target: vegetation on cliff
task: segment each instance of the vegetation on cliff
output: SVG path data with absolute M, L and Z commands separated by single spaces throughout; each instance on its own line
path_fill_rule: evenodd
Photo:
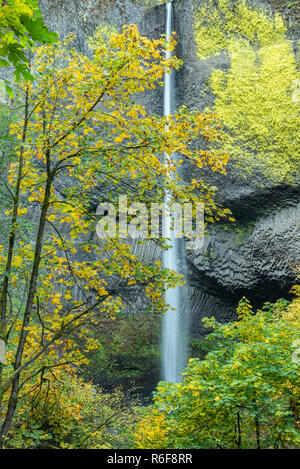
M 213 317 L 203 319 L 209 333 L 204 343 L 194 343 L 193 355 L 184 371 L 182 383 L 159 382 L 152 401 L 146 386 L 149 375 L 158 379 L 160 352 L 160 318 L 167 308 L 164 297 L 166 289 L 184 283 L 181 276 L 164 268 L 160 259 L 142 257 L 123 233 L 116 230 L 116 220 L 121 218 L 117 208 L 112 228 L 115 236 L 99 240 L 95 234 L 104 213 L 97 212 L 96 205 L 104 202 L 107 208 L 118 205 L 119 197 L 126 194 L 129 204 L 135 204 L 136 210 L 125 220 L 135 228 L 142 229 L 142 218 L 132 219 L 139 211 L 139 204 L 163 203 L 167 189 L 174 202 L 205 203 L 205 223 L 233 221 L 230 211 L 216 203 L 216 188 L 209 183 L 207 175 L 210 171 L 225 175 L 229 155 L 243 174 L 256 170 L 275 181 L 294 183 L 299 167 L 297 120 L 299 108 L 299 75 L 292 42 L 281 15 L 270 16 L 247 1 L 204 0 L 195 14 L 195 38 L 200 59 L 205 60 L 216 54 L 229 54 L 230 69 L 212 71 L 209 85 L 215 96 L 214 109 L 192 111 L 183 106 L 174 115 L 163 117 L 148 112 L 140 97 L 163 85 L 164 71 L 178 70 L 182 63 L 176 56 L 166 59 L 166 50 L 175 50 L 176 38 L 150 39 L 141 35 L 136 25 L 125 26 L 120 30 L 103 22 L 89 41 L 90 53 L 85 55 L 73 48 L 73 35 L 53 44 L 57 35 L 46 28 L 36 0 L 10 0 L 0 3 L 0 66 L 13 65 L 16 80 L 9 83 L 9 96 L 2 92 L 0 107 L 0 223 L 0 448 L 51 448 L 56 449 L 101 448 L 223 448 L 299 448 L 299 367 L 300 291 L 298 284 L 293 288 L 294 300 L 267 303 L 255 312 L 245 297 L 237 306 L 237 320 L 222 324 Z M 193 171 L 203 170 L 203 179 L 192 178 L 189 185 L 179 177 L 187 159 Z M 140 4 L 151 7 L 163 2 L 159 0 L 135 0 Z M 152 244 L 161 251 L 167 248 L 165 240 L 157 239 Z M 147 245 L 149 239 L 138 239 L 137 244 Z
M 54 42 L 57 38 L 57 34 L 49 31 L 44 23 L 37 0 L 9 0 L 5 1 L 1 0 L 0 5 L 0 67 L 6 67 L 10 65 L 14 66 L 16 79 L 19 80 L 21 75 L 25 79 L 33 80 L 28 61 L 28 51 L 33 49 L 37 44 Z M 11 92 L 11 89 L 7 84 L 7 90 Z

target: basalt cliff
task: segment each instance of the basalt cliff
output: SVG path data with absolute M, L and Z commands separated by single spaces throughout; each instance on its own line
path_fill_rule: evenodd
M 188 286 L 192 316 L 192 334 L 199 337 L 204 333 L 201 317 L 212 315 L 222 321 L 227 321 L 235 317 L 235 307 L 242 296 L 248 297 L 256 307 L 264 302 L 289 297 L 289 291 L 295 279 L 294 267 L 300 262 L 300 186 L 296 176 L 292 181 L 271 179 L 256 166 L 253 171 L 242 174 L 242 169 L 231 161 L 226 175 L 213 174 L 209 176 L 212 184 L 218 188 L 217 196 L 218 202 L 232 210 L 235 222 L 231 224 L 215 224 L 210 227 L 201 253 L 187 253 L 189 272 Z M 109 24 L 120 29 L 125 24 L 136 23 L 143 34 L 156 38 L 165 32 L 165 10 L 164 5 L 149 1 L 119 0 L 55 0 L 50 1 L 40 0 L 40 6 L 48 25 L 63 37 L 70 33 L 76 33 L 76 48 L 88 54 L 88 39 L 99 25 Z M 185 105 L 194 109 L 204 110 L 208 107 L 213 108 L 217 96 L 210 86 L 211 75 L 217 70 L 226 74 L 230 72 L 232 57 L 225 50 L 217 53 L 199 54 L 199 36 L 195 31 L 195 15 L 206 2 L 212 9 L 218 2 L 198 0 L 174 0 L 174 23 L 178 41 L 177 54 L 183 61 L 183 66 L 176 76 L 176 106 Z M 254 11 L 265 11 L 271 22 L 281 17 L 286 27 L 286 38 L 292 43 L 295 60 L 299 57 L 297 25 L 300 16 L 298 3 L 266 0 L 262 2 L 251 2 Z M 150 111 L 162 114 L 163 109 L 163 95 L 162 88 L 144 95 L 141 99 Z M 191 168 L 186 163 L 183 175 L 187 182 L 192 177 L 201 177 L 201 172 L 191 175 Z M 151 245 L 147 256 L 157 256 L 157 252 L 151 253 Z M 143 303 L 136 294 L 137 305 Z

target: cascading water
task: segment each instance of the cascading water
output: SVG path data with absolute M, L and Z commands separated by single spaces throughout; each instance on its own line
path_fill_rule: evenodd
M 170 382 L 180 382 L 180 374 L 186 365 L 187 357 L 186 335 L 187 327 L 187 322 L 184 316 L 185 305 L 183 295 L 184 287 L 175 287 L 177 288 L 167 290 L 165 298 L 169 308 L 163 319 L 162 342 L 162 372 L 164 380 Z M 174 271 L 179 272 L 184 264 L 184 249 L 183 240 L 175 238 L 172 228 L 172 221 L 170 216 L 166 216 L 165 223 L 165 236 L 170 239 L 171 246 L 164 254 L 163 262 L 165 267 Z M 173 73 L 165 73 L 164 82 L 164 115 L 168 116 L 175 110 L 174 87 L 174 78 Z M 172 2 L 166 4 L 166 36 L 169 41 L 172 31 Z M 172 53 L 171 51 L 166 51 L 166 58 L 170 58 Z M 170 197 L 167 193 L 165 202 L 167 205 Z M 165 158 L 166 164 L 169 157 L 166 153 Z

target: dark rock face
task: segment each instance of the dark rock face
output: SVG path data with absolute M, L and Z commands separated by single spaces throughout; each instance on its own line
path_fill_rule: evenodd
M 300 185 L 292 187 L 286 185 L 274 186 L 269 182 L 263 181 L 261 175 L 254 175 L 246 180 L 241 179 L 233 167 L 229 167 L 227 176 L 222 176 L 215 174 L 211 177 L 211 183 L 219 188 L 217 200 L 231 209 L 237 221 L 234 227 L 214 226 L 210 228 L 210 236 L 206 239 L 203 251 L 199 255 L 188 254 L 190 306 L 192 313 L 192 333 L 199 336 L 205 333 L 201 324 L 201 317 L 212 315 L 222 321 L 227 321 L 235 317 L 235 308 L 239 299 L 245 294 L 257 307 L 265 301 L 287 296 L 295 277 L 293 266 L 300 261 Z M 76 32 L 77 47 L 87 53 L 87 39 L 99 23 L 104 22 L 112 23 L 119 28 L 125 23 L 136 23 L 143 34 L 156 37 L 164 33 L 165 11 L 163 4 L 150 10 L 143 8 L 132 0 L 91 0 L 83 2 L 76 0 L 66 0 L 59 2 L 51 2 L 40 0 L 40 5 L 49 25 L 63 36 L 71 32 Z M 226 70 L 230 67 L 229 58 L 225 53 L 202 61 L 197 57 L 195 40 L 193 34 L 193 6 L 199 4 L 202 0 L 174 0 L 174 28 L 177 32 L 179 44 L 177 53 L 185 63 L 176 78 L 176 91 L 177 105 L 184 104 L 194 109 L 202 109 L 213 104 L 214 97 L 204 91 L 212 71 L 216 67 Z M 279 9 L 293 24 L 299 15 L 298 9 L 289 9 L 285 1 L 265 0 L 261 5 Z M 143 96 L 142 101 L 153 112 L 162 113 L 162 90 Z M 189 180 L 191 169 L 187 166 L 184 171 L 184 177 Z
M 196 301 L 208 303 L 208 306 L 202 305 L 207 314 L 211 313 L 221 320 L 228 320 L 227 313 L 230 318 L 233 308 L 242 296 L 247 296 L 256 306 L 260 306 L 264 301 L 273 301 L 281 297 L 286 297 L 294 279 L 293 267 L 299 259 L 300 247 L 300 203 L 264 215 L 251 222 L 226 231 L 221 228 L 214 228 L 206 240 L 203 252 L 197 256 L 191 256 L 190 263 L 191 268 L 190 283 L 207 297 L 211 297 L 209 301 L 200 297 Z M 199 331 L 197 315 L 194 316 L 195 328 Z M 197 309 L 195 304 L 193 308 L 196 314 Z M 214 298 L 217 306 L 213 308 Z
M 245 295 L 257 306 L 261 306 L 264 301 L 273 301 L 281 297 L 288 298 L 290 288 L 295 278 L 293 267 L 300 262 L 300 185 L 290 186 L 282 184 L 275 186 L 271 182 L 264 180 L 261 174 L 254 174 L 246 180 L 241 178 L 235 169 L 229 164 L 227 176 L 215 175 L 209 176 L 211 183 L 219 188 L 217 199 L 231 209 L 236 220 L 234 227 L 226 226 L 212 226 L 202 252 L 197 255 L 189 254 L 192 324 L 192 334 L 201 335 L 205 332 L 199 320 L 203 317 L 213 315 L 221 321 L 227 321 L 235 317 L 234 310 L 240 298 Z M 213 104 L 214 96 L 204 91 L 212 71 L 215 67 L 226 71 L 230 66 L 229 57 L 224 53 L 201 61 L 197 55 L 193 31 L 193 8 L 201 3 L 201 0 L 177 0 L 175 4 L 175 28 L 179 37 L 178 54 L 185 64 L 177 75 L 177 105 L 184 104 L 193 109 L 202 109 Z M 285 15 L 290 25 L 290 34 L 295 37 L 295 22 L 299 13 L 298 9 L 291 11 L 286 6 L 286 2 L 277 2 L 272 0 L 259 3 L 265 8 L 275 8 Z M 184 175 L 188 181 L 191 176 L 190 168 L 186 166 Z

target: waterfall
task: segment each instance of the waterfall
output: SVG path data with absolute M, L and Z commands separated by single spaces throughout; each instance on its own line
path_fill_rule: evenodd
M 165 296 L 166 303 L 170 305 L 168 310 L 163 319 L 162 334 L 162 373 L 164 381 L 173 382 L 180 382 L 180 374 L 186 365 L 187 357 L 186 335 L 187 329 L 187 322 L 184 316 L 184 312 L 186 308 L 183 297 L 184 287 L 177 287 L 172 289 L 168 289 Z M 183 273 L 184 257 L 184 247 L 183 240 L 175 238 L 171 225 L 172 221 L 170 216 L 166 216 L 165 223 L 165 236 L 171 240 L 171 246 L 168 250 L 164 252 L 163 261 L 164 267 Z M 168 116 L 175 110 L 174 87 L 174 78 L 173 73 L 165 73 L 164 82 L 164 115 Z M 172 2 L 166 4 L 166 36 L 169 40 L 172 32 Z M 166 58 L 170 58 L 172 53 L 171 51 L 166 51 Z M 167 204 L 170 196 L 167 193 L 165 203 Z M 170 155 L 165 154 L 166 163 Z

